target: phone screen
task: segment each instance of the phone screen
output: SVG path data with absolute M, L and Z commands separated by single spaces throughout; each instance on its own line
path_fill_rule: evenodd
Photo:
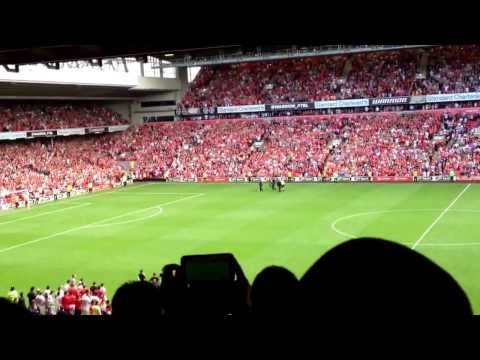
M 229 259 L 223 258 L 201 257 L 191 257 L 184 261 L 185 278 L 188 283 L 209 282 L 221 282 L 232 281 L 231 266 Z

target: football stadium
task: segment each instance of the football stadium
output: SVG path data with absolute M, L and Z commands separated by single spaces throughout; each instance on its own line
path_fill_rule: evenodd
M 387 45 L 363 46 L 297 46 L 236 46 L 188 49 L 148 48 L 102 52 L 102 48 L 68 48 L 44 49 L 37 58 L 0 50 L 0 286 L 3 311 L 28 316 L 131 315 L 169 318 L 204 316 L 223 318 L 278 316 L 321 316 L 407 314 L 462 316 L 480 313 L 480 230 L 477 226 L 480 206 L 480 46 Z

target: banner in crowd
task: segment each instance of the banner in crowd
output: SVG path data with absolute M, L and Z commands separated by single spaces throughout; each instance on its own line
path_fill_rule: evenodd
M 339 176 L 335 177 L 327 178 L 328 181 L 333 182 L 370 182 L 371 180 L 369 176 Z
M 352 178 L 356 180 L 353 181 L 364 182 L 370 182 L 371 180 L 372 179 L 368 176 L 356 176 Z
M 187 109 L 176 109 L 175 112 L 177 116 L 182 116 L 197 115 L 201 115 L 201 111 L 200 108 L 189 108 Z
M 466 93 L 446 94 L 426 95 L 426 103 L 450 102 L 465 101 L 469 101 L 480 100 L 480 92 L 474 92 L 470 93 Z
M 351 182 L 353 178 L 354 177 L 341 176 L 337 176 L 339 177 L 335 177 L 334 180 L 336 182 Z
M 375 182 L 413 182 L 413 177 L 409 176 L 374 176 L 376 177 L 372 177 L 372 181 Z
M 217 108 L 213 107 L 210 107 L 206 108 L 202 108 L 202 114 L 207 115 L 212 115 L 216 114 Z
M 98 191 L 107 190 L 112 188 L 112 186 L 108 184 L 104 184 L 100 185 L 97 185 L 93 187 L 94 192 L 95 191 Z
M 410 99 L 409 103 L 412 104 L 425 104 L 426 102 L 426 97 L 425 95 L 421 95 L 419 96 L 411 96 Z
M 227 177 L 206 177 L 208 178 L 203 178 L 199 179 L 199 182 L 212 183 L 224 183 L 229 182 L 229 178 Z
M 85 135 L 85 128 L 74 128 L 70 129 L 61 129 L 57 130 L 57 135 L 60 136 L 82 135 Z
M 456 181 L 459 182 L 480 182 L 480 176 L 458 176 L 457 178 L 456 176 Z
M 418 176 L 417 179 L 418 182 L 440 182 L 451 181 L 450 176 L 446 175 L 443 175 L 439 176 Z
M 85 134 L 100 134 L 109 132 L 109 131 L 108 127 L 93 127 L 89 128 L 86 128 L 85 130 Z
M 127 130 L 130 126 L 131 125 L 116 125 L 114 126 L 109 126 L 108 129 L 109 132 L 116 132 L 123 131 Z
M 380 182 L 403 183 L 407 182 L 412 183 L 414 182 L 414 176 L 376 176 L 372 177 L 366 176 L 354 176 L 350 177 L 294 177 L 292 182 L 301 183 L 315 182 L 319 183 L 323 182 L 332 183 L 372 182 Z M 207 177 L 209 178 L 198 179 L 198 182 L 210 183 L 249 183 L 248 178 Z M 421 176 L 417 176 L 417 182 L 452 182 L 450 176 L 446 175 L 442 175 L 440 176 L 429 176 L 425 177 Z M 480 176 L 459 176 L 455 178 L 455 182 L 480 182 Z M 197 182 L 195 179 L 172 178 L 170 181 L 175 182 Z M 251 177 L 249 182 L 254 183 L 259 181 L 260 177 Z M 264 177 L 264 181 L 269 181 L 270 177 Z M 149 180 L 160 180 L 152 178 Z
M 265 105 L 267 113 L 269 111 L 286 111 L 293 110 L 291 111 L 300 110 L 311 110 L 315 109 L 314 103 L 312 102 L 299 102 L 301 103 L 297 103 L 279 104 Z
M 47 137 L 56 136 L 57 134 L 57 130 L 37 130 L 35 131 L 27 131 L 26 133 L 26 137 L 28 138 Z
M 369 99 L 352 99 L 348 100 L 340 100 L 322 101 L 318 101 L 314 102 L 314 108 L 317 109 L 343 108 L 364 107 L 368 107 L 369 105 Z
M 265 112 L 266 111 L 266 107 L 263 103 L 259 105 L 251 105 L 235 106 L 231 106 L 217 107 L 217 113 L 220 114 L 241 113 L 261 112 Z
M 174 182 L 190 183 L 194 183 L 198 181 L 194 178 L 189 178 L 177 177 L 175 178 L 169 179 L 169 181 Z
M 8 140 L 23 139 L 27 137 L 27 133 L 25 131 L 21 131 L 19 132 L 1 132 L 0 135 L 0 140 Z
M 409 104 L 410 100 L 410 97 L 406 96 L 402 96 L 404 97 L 396 97 L 378 98 L 370 99 L 370 106 L 390 106 L 401 105 L 405 105 Z
M 49 137 L 56 136 L 69 136 L 76 135 L 95 134 L 99 134 L 109 132 L 115 132 L 124 131 L 128 129 L 131 125 L 118 125 L 114 126 L 104 127 L 80 128 L 54 129 L 42 130 L 25 131 L 11 132 L 0 132 L 0 140 L 11 140 L 31 138 Z
M 364 107 L 387 106 L 433 103 L 450 102 L 456 102 L 480 100 L 480 92 L 473 92 L 471 93 L 443 94 L 412 96 L 408 96 L 377 98 L 354 99 L 305 102 L 278 104 L 245 105 L 239 106 L 228 106 L 213 108 L 204 108 L 176 109 L 176 116 L 206 115 L 221 114 L 246 113 L 271 112 L 327 109 L 346 108 Z

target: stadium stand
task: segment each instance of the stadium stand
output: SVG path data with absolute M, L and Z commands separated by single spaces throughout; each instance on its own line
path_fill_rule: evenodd
M 479 66 L 478 61 L 480 57 L 480 49 L 476 46 L 463 46 L 461 47 L 441 47 L 429 49 L 427 51 L 429 61 L 427 71 L 427 75 L 426 79 L 420 79 L 415 81 L 413 85 L 413 94 L 426 95 L 424 94 L 475 92 L 480 90 Z
M 70 184 L 74 189 L 86 189 L 90 181 L 97 187 L 110 185 L 112 181 L 119 181 L 124 172 L 114 159 L 108 156 L 108 152 L 103 151 L 99 148 L 92 147 L 99 141 L 92 137 L 91 138 L 57 139 L 53 143 L 36 140 L 32 141 L 1 143 L 0 166 L 0 195 L 22 190 L 27 191 L 32 199 L 37 192 L 43 197 L 51 196 L 65 191 Z
M 0 105 L 0 131 L 15 131 L 38 130 L 86 127 L 128 124 L 128 120 L 124 119 L 118 114 L 104 107 L 98 106 L 74 105 L 73 104 L 45 106 L 29 104 L 19 104 L 15 105 Z
M 478 91 L 480 86 L 478 61 L 480 57 L 480 49 L 476 46 L 454 46 L 399 51 L 362 53 L 349 56 L 328 56 L 268 62 L 260 62 L 204 67 L 200 72 L 180 103 L 180 108 L 190 108 L 258 104 L 275 104 L 293 102 L 385 97 Z M 417 76 L 422 72 L 421 60 L 425 52 L 428 63 L 424 78 Z
M 459 176 L 476 176 L 480 174 L 480 146 L 476 131 L 480 124 L 480 111 L 447 110 L 399 113 L 348 114 L 326 116 L 306 116 L 266 119 L 204 121 L 151 124 L 134 127 L 122 133 L 97 136 L 58 139 L 53 142 L 39 140 L 1 144 L 0 167 L 0 191 L 4 193 L 26 190 L 31 194 L 38 192 L 45 196 L 64 191 L 69 184 L 76 189 L 86 189 L 88 183 L 93 182 L 96 187 L 107 187 L 119 182 L 126 171 L 119 165 L 119 161 L 136 161 L 134 175 L 137 180 L 160 179 L 191 179 L 199 181 L 213 177 L 228 178 L 256 176 L 328 177 L 349 176 L 413 176 L 414 171 L 425 176 L 448 175 L 452 169 Z

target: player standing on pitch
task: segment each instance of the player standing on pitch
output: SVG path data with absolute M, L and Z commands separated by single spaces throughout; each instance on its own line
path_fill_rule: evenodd
M 67 194 L 67 198 L 70 198 L 71 197 L 71 193 L 73 189 L 73 186 L 70 184 L 69 183 L 66 190 Z
M 263 179 L 261 176 L 259 179 L 259 191 L 262 192 L 263 192 Z
M 279 177 L 278 180 L 277 187 L 278 185 L 278 191 L 280 192 L 284 191 L 285 187 L 285 182 L 283 178 Z

